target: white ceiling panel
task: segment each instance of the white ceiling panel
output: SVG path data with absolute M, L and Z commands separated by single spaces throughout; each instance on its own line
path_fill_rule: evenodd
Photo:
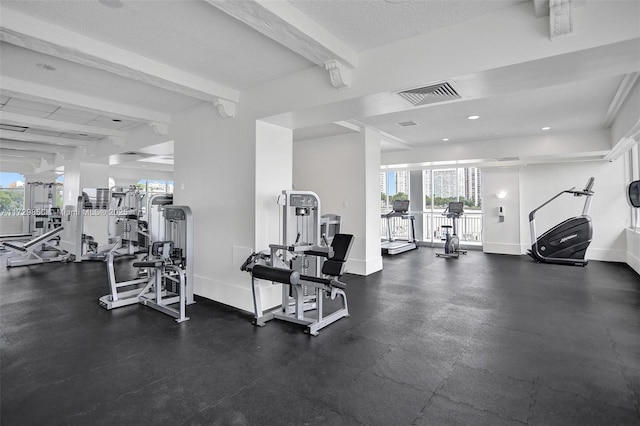
M 610 77 L 501 96 L 484 98 L 429 106 L 392 114 L 360 118 L 359 121 L 397 137 L 412 145 L 443 143 L 442 139 L 449 138 L 449 143 L 541 133 L 543 127 L 549 126 L 554 133 L 579 129 L 595 129 L 601 126 L 608 108 L 624 76 Z M 409 127 L 401 127 L 396 123 L 410 120 L 414 121 L 420 125 Z M 468 120 L 469 115 L 480 115 L 478 120 Z
M 7 103 L 1 106 L 0 110 L 14 113 L 32 116 L 36 117 L 45 118 L 47 117 L 52 113 L 35 109 L 24 108 L 16 106 L 11 105 Z M 16 100 L 13 97 L 12 100 Z
M 29 133 L 38 135 L 59 137 L 63 134 L 60 132 L 45 130 L 30 128 L 24 131 L 24 133 Z
M 99 114 L 92 112 L 84 110 L 80 110 L 76 109 L 62 107 L 54 111 L 56 112 L 49 117 L 52 118 L 56 115 L 62 115 L 66 117 L 73 117 L 79 119 L 83 119 L 87 121 L 94 119 L 99 116 Z
M 85 124 L 91 121 L 85 118 L 81 118 L 63 115 L 64 114 L 53 113 L 46 117 L 46 118 L 59 121 L 78 124 Z
M 383 0 L 326 0 L 320 1 L 298 0 L 288 0 L 291 4 L 332 33 L 339 39 L 355 50 L 361 51 L 370 49 L 429 32 L 492 12 L 502 8 L 511 6 L 528 0 Z
M 262 35 L 212 6 L 200 1 L 121 1 L 122 7 L 114 9 L 96 1 L 59 0 L 55 1 L 2 1 L 3 6 L 79 33 L 131 51 L 233 88 L 242 89 L 257 85 L 309 67 L 314 65 L 272 40 Z
M 28 81 L 66 91 L 80 93 L 88 96 L 135 105 L 142 100 L 154 100 L 158 111 L 172 113 L 198 104 L 202 101 L 132 80 L 104 71 L 88 67 L 5 43 L 0 43 L 0 54 L 3 58 L 0 62 L 0 73 L 5 76 Z M 56 70 L 47 70 L 40 67 L 39 62 L 52 66 Z
M 37 102 L 19 99 L 14 97 L 9 100 L 6 103 L 7 106 L 16 107 L 51 113 L 55 112 L 59 107 L 54 105 Z

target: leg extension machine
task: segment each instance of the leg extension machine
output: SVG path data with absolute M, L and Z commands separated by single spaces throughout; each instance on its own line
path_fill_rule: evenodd
M 353 235 L 343 234 L 336 234 L 332 242 L 331 249 L 328 253 L 316 252 L 307 252 L 306 255 L 319 256 L 326 256 L 321 269 L 322 277 L 301 274 L 297 271 L 286 268 L 272 266 L 263 261 L 257 260 L 254 253 L 240 269 L 248 271 L 252 274 L 252 289 L 255 317 L 252 324 L 262 326 L 274 318 L 308 326 L 306 330 L 311 335 L 318 335 L 319 330 L 340 319 L 349 316 L 346 294 L 345 295 L 346 284 L 339 280 L 344 271 L 344 267 L 353 242 Z M 263 311 L 260 295 L 260 291 L 256 278 L 282 284 L 282 304 L 268 311 Z M 324 311 L 323 296 L 335 300 L 339 295 L 343 306 L 325 317 Z M 287 247 L 272 245 L 271 264 L 275 263 L 275 250 Z M 305 296 L 306 287 L 315 289 L 315 297 Z M 310 316 L 305 313 L 315 311 L 315 316 Z

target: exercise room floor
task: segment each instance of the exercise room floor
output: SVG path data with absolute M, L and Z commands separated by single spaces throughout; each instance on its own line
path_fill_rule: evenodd
M 640 425 L 640 277 L 625 264 L 590 262 L 587 268 L 537 264 L 525 256 L 488 255 L 475 250 L 459 259 L 437 259 L 432 248 L 421 249 L 384 259 L 384 270 L 368 277 L 345 275 L 351 315 L 322 330 L 316 338 L 303 333 L 299 326 L 274 320 L 262 328 L 251 326 L 251 315 L 204 299 L 187 308 L 191 320 L 181 324 L 141 304 L 106 312 L 96 300 L 107 292 L 106 264 L 97 262 L 40 265 L 7 269 L 0 266 L 1 422 L 4 426 L 17 425 L 393 425 Z

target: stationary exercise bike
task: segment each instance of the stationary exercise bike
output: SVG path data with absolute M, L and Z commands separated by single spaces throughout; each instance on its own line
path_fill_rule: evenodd
M 445 225 L 441 226 L 446 230 L 445 238 L 444 253 L 436 253 L 436 257 L 458 258 L 460 254 L 465 254 L 468 252 L 459 248 L 459 239 L 457 235 L 457 220 L 464 214 L 463 207 L 463 202 L 450 202 L 448 206 L 443 213 L 444 216 L 452 219 L 452 225 Z M 453 233 L 449 233 L 451 229 Z

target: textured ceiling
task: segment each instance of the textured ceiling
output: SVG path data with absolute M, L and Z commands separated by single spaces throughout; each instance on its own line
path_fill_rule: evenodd
M 125 78 L 106 71 L 88 67 L 5 43 L 0 43 L 0 49 L 2 56 L 0 63 L 0 71 L 1 75 L 30 81 L 55 88 L 83 94 L 98 98 L 111 100 L 134 105 L 142 105 L 158 111 L 173 112 L 198 104 L 198 100 L 174 93 Z M 37 64 L 47 64 L 56 69 L 50 72 Z
M 383 150 L 404 150 L 429 144 L 450 143 L 537 134 L 544 125 L 555 132 L 606 127 L 603 120 L 625 74 L 640 71 L 636 54 L 612 45 L 616 34 L 588 34 L 580 17 L 589 7 L 603 8 L 601 2 L 576 1 L 576 33 L 554 42 L 549 39 L 549 17 L 537 17 L 531 0 L 303 0 L 279 1 L 221 0 L 211 1 L 175 0 L 166 1 L 92 0 L 1 0 L 0 26 L 10 26 L 4 19 L 15 11 L 75 33 L 51 41 L 54 50 L 40 49 L 54 29 L 43 36 L 30 28 L 10 28 L 18 34 L 17 41 L 3 32 L 0 67 L 0 90 L 0 115 L 31 125 L 19 136 L 3 130 L 0 151 L 23 141 L 31 146 L 60 143 L 70 148 L 78 134 L 90 133 L 102 159 L 116 154 L 122 167 L 126 159 L 121 154 L 135 149 L 123 144 L 123 132 L 152 131 L 158 139 L 144 143 L 167 142 L 171 114 L 207 102 L 233 99 L 242 110 L 242 94 L 254 87 L 312 67 L 325 71 L 322 63 L 312 55 L 324 49 L 337 56 L 342 48 L 355 58 L 383 58 L 389 52 L 398 53 L 404 70 L 421 69 L 424 64 L 416 55 L 416 42 L 437 40 L 439 64 L 475 61 L 467 55 L 457 55 L 457 47 L 488 59 L 465 75 L 442 75 L 457 84 L 464 99 L 415 109 L 391 92 L 368 93 L 358 86 L 362 81 L 386 78 L 382 73 L 363 75 L 366 70 L 376 70 L 377 62 L 356 66 L 353 88 L 334 92 L 343 102 L 281 113 L 294 118 L 285 124 L 293 128 L 296 141 L 351 132 L 357 122 L 389 134 L 392 144 L 383 143 Z M 494 51 L 491 43 L 478 44 L 473 52 L 465 44 L 474 37 L 469 25 L 476 31 L 504 31 L 522 24 L 529 39 L 512 40 L 513 49 Z M 544 49 L 562 48 L 554 58 L 545 53 L 526 62 L 519 61 L 519 43 L 533 40 Z M 588 38 L 603 37 L 598 52 L 571 57 L 572 46 Z M 307 98 L 333 89 L 326 74 L 321 88 L 308 84 Z M 163 145 L 162 157 L 152 149 L 142 157 L 168 161 L 167 145 Z M 605 2 L 609 11 L 631 2 L 640 11 L 637 0 Z M 395 89 L 408 88 L 422 77 L 421 73 L 412 83 L 394 82 Z M 414 120 L 419 126 L 402 128 L 396 122 Z M 352 120 L 346 128 L 332 123 L 336 120 Z M 472 122 L 465 117 L 476 113 L 482 118 Z M 234 18 L 221 10 L 241 11 Z M 23 27 L 29 27 L 19 15 L 13 15 Z M 122 109 L 123 121 L 112 121 Z M 93 134 L 76 126 L 92 126 Z M 281 93 L 294 99 L 302 93 Z M 38 119 L 49 120 L 38 128 Z M 8 81 L 16 91 L 5 89 Z M 326 39 L 342 42 L 323 44 Z M 29 134 L 42 136 L 31 141 Z M 104 55 L 105 48 L 116 55 Z M 280 16 L 272 11 L 285 10 Z
M 622 80 L 622 75 L 595 80 L 588 80 L 560 86 L 553 86 L 535 90 L 494 97 L 489 97 L 461 102 L 454 102 L 377 116 L 360 118 L 359 121 L 376 128 L 401 139 L 410 145 L 437 144 L 443 143 L 442 139 L 449 138 L 448 143 L 467 142 L 490 138 L 496 138 L 542 134 L 542 128 L 548 126 L 555 132 L 565 132 L 580 129 L 591 129 L 600 127 L 614 95 Z M 420 125 L 409 127 L 399 127 L 397 122 L 412 120 Z M 480 115 L 480 119 L 474 120 L 466 119 L 471 115 Z
M 289 0 L 291 4 L 325 28 L 346 44 L 357 51 L 363 51 L 429 32 L 492 12 L 502 8 L 515 5 L 527 0 L 363 0 L 325 0 L 321 1 Z
M 262 35 L 212 6 L 200 1 L 121 1 L 122 7 L 113 8 L 96 1 L 61 0 L 49 1 L 3 1 L 1 5 L 84 35 L 142 55 L 236 89 L 244 89 L 310 67 L 311 63 L 272 40 Z

